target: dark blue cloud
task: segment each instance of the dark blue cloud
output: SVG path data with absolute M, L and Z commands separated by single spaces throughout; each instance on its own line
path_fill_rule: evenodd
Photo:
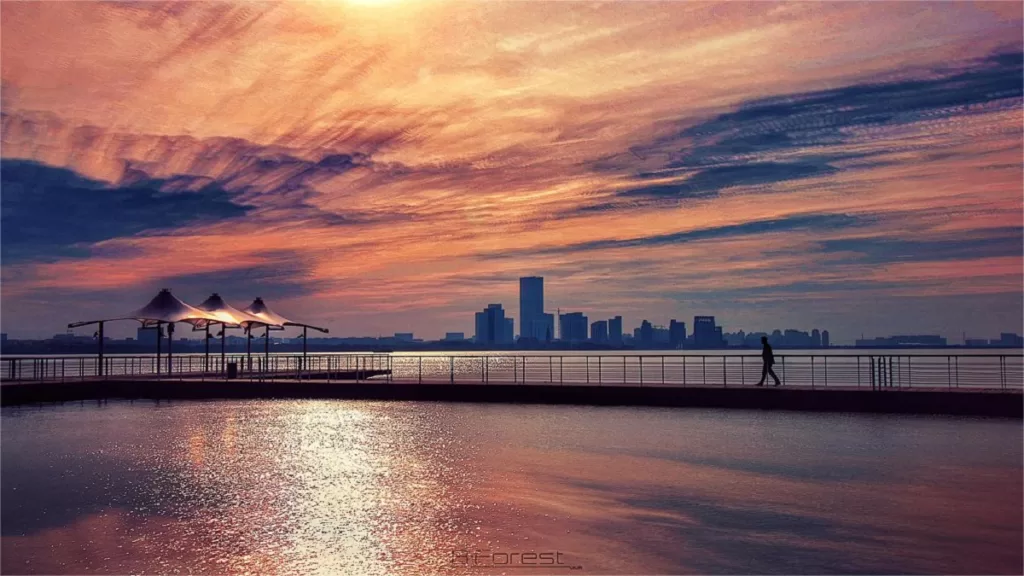
M 0 247 L 4 263 L 62 257 L 82 257 L 90 255 L 82 245 L 151 231 L 170 230 L 185 226 L 198 226 L 244 216 L 252 207 L 235 202 L 234 196 L 216 184 L 183 177 L 172 179 L 149 179 L 137 173 L 131 174 L 123 185 L 114 186 L 82 177 L 73 171 L 24 160 L 1 160 L 0 165 L 2 232 Z
M 735 186 L 757 186 L 798 179 L 827 175 L 837 172 L 836 168 L 824 163 L 819 164 L 809 163 L 752 162 L 744 164 L 713 167 L 698 171 L 691 178 L 679 183 L 653 185 L 634 188 L 621 192 L 620 196 L 674 197 L 687 198 L 716 195 L 720 190 Z
M 618 193 L 622 198 L 659 200 L 714 196 L 728 187 L 764 185 L 831 174 L 847 169 L 863 169 L 885 164 L 886 149 L 853 153 L 837 148 L 858 138 L 856 129 L 909 124 L 930 119 L 969 115 L 1000 109 L 1022 108 L 1024 59 L 1019 48 L 972 62 L 958 69 L 931 70 L 927 76 L 891 81 L 865 82 L 830 90 L 807 92 L 749 101 L 735 110 L 693 125 L 690 119 L 671 123 L 666 129 L 667 135 L 631 148 L 628 152 L 593 163 L 594 170 L 609 171 L 633 170 L 639 179 L 689 176 L 686 180 L 673 184 L 641 185 Z M 785 154 L 785 161 L 768 159 L 774 154 Z M 629 205 L 614 204 L 605 207 L 624 208 Z M 815 152 L 800 155 L 802 148 Z M 636 165 L 643 165 L 645 170 L 635 171 Z
M 271 307 L 275 300 L 309 295 L 315 293 L 320 284 L 308 277 L 307 267 L 300 254 L 290 251 L 280 251 L 263 254 L 269 263 L 253 266 L 248 266 L 207 272 L 187 274 L 163 278 L 149 285 L 148 289 L 153 292 L 161 288 L 168 288 L 190 303 L 202 302 L 212 291 L 216 291 L 233 305 L 240 308 L 247 306 L 257 296 L 263 297 Z
M 984 231 L 984 236 L 972 238 L 957 238 L 918 240 L 887 238 L 843 238 L 821 241 L 821 250 L 826 253 L 853 253 L 858 255 L 851 258 L 848 262 L 875 263 L 891 263 L 903 261 L 934 261 L 1009 256 L 1020 256 L 1024 251 L 1024 229 L 1017 227 L 1008 227 Z
M 834 230 L 870 224 L 874 219 L 840 214 L 815 214 L 768 220 L 753 221 L 744 223 L 669 234 L 656 235 L 620 240 L 603 240 L 579 243 L 533 251 L 523 251 L 507 252 L 485 256 L 489 258 L 503 258 L 512 256 L 562 254 L 620 248 L 657 246 L 741 236 L 756 235 L 777 232 L 801 230 Z

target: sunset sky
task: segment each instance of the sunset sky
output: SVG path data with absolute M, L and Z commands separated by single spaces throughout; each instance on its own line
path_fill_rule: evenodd
M 714 314 L 727 331 L 825 328 L 842 345 L 863 334 L 940 333 L 952 339 L 1020 331 L 1024 279 L 1022 201 L 1022 3 L 910 2 L 691 3 L 687 2 L 456 2 L 440 0 L 337 0 L 301 3 L 5 2 L 0 6 L 2 90 L 2 329 L 12 337 L 49 337 L 73 321 L 116 315 L 143 305 L 162 287 L 194 305 L 216 291 L 240 308 L 261 295 L 278 313 L 350 336 L 411 332 L 430 340 L 450 331 L 473 332 L 473 313 L 492 302 L 502 302 L 518 321 L 518 276 L 543 275 L 548 311 L 583 311 L 592 321 L 621 314 L 629 331 L 645 318 L 656 324 Z M 135 323 L 110 325 L 111 336 L 134 335 Z

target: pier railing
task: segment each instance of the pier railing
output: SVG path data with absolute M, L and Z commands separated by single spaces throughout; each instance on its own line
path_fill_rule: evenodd
M 102 379 L 222 380 L 230 377 L 257 381 L 311 379 L 334 382 L 358 382 L 369 379 L 398 383 L 486 385 L 490 384 L 703 387 L 738 387 L 755 385 L 761 378 L 762 362 L 759 354 L 706 354 L 689 352 L 681 354 L 522 354 L 501 352 L 488 354 L 287 354 L 273 354 L 267 356 L 181 354 L 171 358 L 140 355 L 105 356 L 100 364 L 98 357 L 74 356 L 0 357 L 0 382 L 69 382 Z M 912 354 L 890 353 L 855 355 L 845 354 L 777 354 L 774 370 L 786 386 L 813 388 L 861 388 L 881 391 L 895 389 L 987 389 L 1024 391 L 1024 356 L 1019 352 L 1000 354 Z M 774 384 L 769 376 L 764 385 Z
M 69 382 L 108 379 L 222 380 L 230 378 L 244 380 L 285 380 L 311 378 L 327 380 L 359 381 L 387 374 L 389 354 L 284 354 L 258 355 L 230 354 L 224 355 L 182 354 L 173 356 L 137 355 L 106 355 L 101 360 L 96 356 L 58 356 L 0 357 L 0 382 Z
M 762 362 L 759 354 L 686 354 L 664 355 L 637 354 L 611 355 L 395 355 L 390 358 L 391 381 L 398 382 L 471 384 L 504 384 L 668 386 L 738 387 L 755 385 L 761 380 Z M 1009 390 L 1024 390 L 1024 356 L 1017 354 L 960 354 L 938 355 L 877 354 L 867 355 L 821 354 L 777 354 L 774 370 L 785 385 L 812 388 L 921 389 L 948 389 L 971 388 Z M 770 376 L 764 381 L 767 387 L 774 383 Z

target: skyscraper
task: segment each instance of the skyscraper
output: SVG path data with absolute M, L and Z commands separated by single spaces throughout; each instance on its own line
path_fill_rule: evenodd
M 828 348 L 830 345 L 830 336 L 828 330 L 821 331 L 821 346 L 824 348 Z
M 608 321 L 609 342 L 616 345 L 622 345 L 622 316 L 616 316 Z
M 821 347 L 822 343 L 822 339 L 819 330 L 815 328 L 811 333 L 811 347 L 817 348 Z
M 560 315 L 560 339 L 564 341 L 582 341 L 587 339 L 588 325 L 586 316 L 579 312 L 575 312 Z
M 694 334 L 694 345 L 699 348 L 711 348 L 721 346 L 721 341 L 720 332 L 716 331 L 715 319 L 714 316 L 695 316 L 693 328 Z
M 600 320 L 591 324 L 591 338 L 594 342 L 601 343 L 607 342 L 608 338 L 608 321 L 604 320 Z
M 647 347 L 653 344 L 654 337 L 652 324 L 647 320 L 643 320 L 640 327 L 639 337 L 641 341 L 637 344 Z
M 686 340 L 686 326 L 685 322 L 680 322 L 674 319 L 671 319 L 669 327 L 669 343 L 672 349 L 679 348 Z
M 509 319 L 505 318 L 504 311 L 501 304 L 489 304 L 487 308 L 480 312 L 477 312 L 475 317 L 476 329 L 475 342 L 479 344 L 489 345 L 510 344 L 512 339 L 508 337 Z
M 546 329 L 544 314 L 543 277 L 520 277 L 520 336 L 524 338 L 533 338 L 544 342 Z

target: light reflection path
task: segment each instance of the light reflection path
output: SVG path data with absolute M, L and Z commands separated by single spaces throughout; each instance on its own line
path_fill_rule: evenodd
M 490 574 L 452 564 L 452 551 L 556 552 L 584 573 L 1019 573 L 1021 568 L 1022 444 L 1019 421 L 773 412 L 343 401 L 214 402 L 73 404 L 2 409 L 2 571 L 6 573 Z

